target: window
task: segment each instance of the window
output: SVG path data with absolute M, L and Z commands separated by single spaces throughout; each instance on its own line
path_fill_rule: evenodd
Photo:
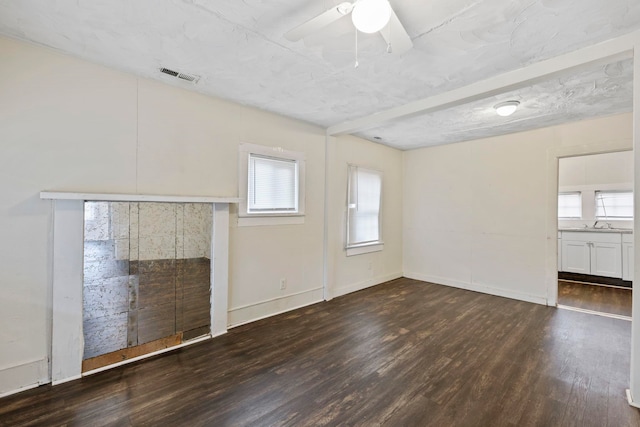
M 286 150 L 276 147 L 268 147 L 251 144 L 240 144 L 240 159 L 239 176 L 241 202 L 239 208 L 239 225 L 252 225 L 294 223 L 301 223 L 300 217 L 304 215 L 304 169 L 305 163 L 304 154 Z M 272 216 L 271 220 L 253 222 L 249 220 L 245 221 L 240 218 L 267 218 Z M 297 221 L 293 219 L 279 221 L 276 217 L 299 217 Z
M 293 160 L 270 157 L 249 153 L 248 182 L 248 190 L 247 213 L 298 213 L 298 163 Z
M 633 219 L 633 191 L 595 191 L 596 217 L 598 219 Z
M 382 174 L 377 171 L 363 168 L 353 165 L 348 165 L 348 174 L 347 215 L 347 255 L 351 255 L 382 250 L 381 227 L 381 204 Z
M 558 218 L 575 218 L 580 219 L 582 216 L 582 207 L 581 192 L 564 192 L 558 194 Z

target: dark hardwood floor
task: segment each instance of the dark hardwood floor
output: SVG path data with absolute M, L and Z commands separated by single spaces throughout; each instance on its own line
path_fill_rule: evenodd
M 558 283 L 558 304 L 605 313 L 620 315 L 631 317 L 632 303 L 632 290 L 596 285 L 569 282 L 560 280 Z
M 160 356 L 54 387 L 45 386 L 0 400 L 0 425 L 7 425 L 264 426 L 378 426 L 640 426 L 640 412 L 627 404 L 625 393 L 629 380 L 630 322 L 517 301 L 406 279 L 400 279 L 369 289 L 230 330 L 229 334 Z

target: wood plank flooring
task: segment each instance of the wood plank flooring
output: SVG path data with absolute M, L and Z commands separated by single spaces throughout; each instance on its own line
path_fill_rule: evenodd
M 629 380 L 630 322 L 506 299 L 407 279 L 400 279 L 362 291 L 233 329 L 226 335 L 144 361 L 118 368 L 55 387 L 45 386 L 0 400 L 0 425 L 99 425 L 278 426 L 640 426 L 640 412 L 626 403 L 625 392 Z
M 630 317 L 632 308 L 632 290 L 595 285 L 570 282 L 560 280 L 558 283 L 558 303 L 562 305 L 606 313 L 626 316 Z

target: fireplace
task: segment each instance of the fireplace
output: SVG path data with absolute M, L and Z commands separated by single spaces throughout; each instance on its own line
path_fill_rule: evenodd
M 96 372 L 226 333 L 227 325 L 229 204 L 239 202 L 236 198 L 172 196 L 96 193 L 42 192 L 40 198 L 53 200 L 53 254 L 51 370 L 54 385 Z M 113 245 L 108 252 L 110 257 L 115 258 L 114 265 L 126 266 L 126 292 L 136 292 L 134 296 L 126 300 L 132 309 L 120 314 L 120 318 L 134 319 L 132 323 L 128 323 L 124 335 L 127 347 L 156 339 L 158 333 L 140 327 L 137 320 L 139 313 L 154 313 L 150 310 L 139 310 L 137 296 L 140 265 L 153 269 L 178 266 L 172 274 L 179 276 L 186 266 L 201 274 L 210 274 L 210 301 L 193 315 L 183 316 L 182 295 L 174 308 L 165 301 L 162 310 L 172 309 L 176 320 L 163 326 L 171 337 L 159 347 L 150 347 L 150 353 L 139 355 L 135 352 L 119 354 L 118 362 L 103 367 L 83 369 L 83 359 L 99 351 L 94 343 L 88 341 L 85 347 L 84 328 L 94 325 L 90 320 L 103 313 L 99 309 L 93 317 L 84 310 L 85 262 L 83 254 L 101 246 Z M 185 243 L 184 232 L 167 245 L 157 245 L 166 235 L 146 240 L 147 248 L 141 251 L 139 244 L 147 236 L 139 236 L 139 206 L 157 211 L 154 228 L 163 233 L 183 225 L 185 207 L 201 216 L 210 214 L 209 227 L 203 226 L 209 234 L 204 240 L 194 237 Z M 100 214 L 100 209 L 110 209 L 126 219 L 113 222 L 115 229 L 107 239 L 104 230 L 85 229 L 85 202 L 93 211 L 88 216 Z M 87 293 L 98 292 L 97 296 L 89 297 L 89 301 L 100 301 L 100 287 L 88 278 Z M 181 279 L 173 278 L 176 294 L 183 291 Z M 209 307 L 208 318 L 204 320 L 202 308 Z M 108 348 L 123 347 L 121 342 Z M 177 223 L 163 224 L 163 218 L 167 221 Z M 166 252 L 174 255 L 167 259 Z M 118 276 L 115 281 L 124 280 Z

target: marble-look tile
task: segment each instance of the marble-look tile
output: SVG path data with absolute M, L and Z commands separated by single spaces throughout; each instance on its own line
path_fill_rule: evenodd
M 84 245 L 84 261 L 87 262 L 108 261 L 117 259 L 116 258 L 115 240 L 85 240 Z
M 190 258 L 195 258 L 210 257 L 210 251 L 208 247 L 206 236 L 202 234 L 186 234 L 184 237 L 184 245 L 183 258 L 187 259 Z
M 127 202 L 89 202 L 86 206 L 85 234 L 84 287 L 86 357 L 91 357 L 165 337 L 186 330 L 194 336 L 206 332 L 210 321 L 210 260 L 212 221 L 212 204 L 186 204 Z
M 110 227 L 111 220 L 110 215 L 109 202 L 84 202 L 84 240 L 107 240 L 111 238 Z
M 115 259 L 120 260 L 130 260 L 130 241 L 127 237 L 126 239 L 117 239 L 114 241 L 115 245 L 114 251 L 115 253 Z
M 95 318 L 127 312 L 129 307 L 129 276 L 119 276 L 117 277 L 107 278 L 86 282 L 83 287 L 83 316 L 85 320 Z
M 129 260 L 110 260 L 108 261 L 88 261 L 84 263 L 83 273 L 84 275 L 84 280 L 86 283 L 97 280 L 121 276 L 129 276 Z
M 131 261 L 135 261 L 139 260 L 139 239 L 137 238 L 131 238 L 129 241 L 129 258 Z
M 207 233 L 208 227 L 212 220 L 212 204 L 192 203 L 185 203 L 184 210 L 185 214 L 184 221 L 184 234 L 203 234 Z
M 129 205 L 130 214 L 129 217 L 129 231 L 131 239 L 139 239 L 139 202 L 131 202 Z
M 128 239 L 130 234 L 130 202 L 111 202 L 110 205 L 111 214 L 110 218 L 111 224 L 111 238 L 116 239 Z
M 139 205 L 139 226 L 138 233 L 140 238 L 172 235 L 175 241 L 176 227 L 176 204 L 170 203 L 141 202 Z
M 83 322 L 84 338 L 84 359 L 93 357 L 122 349 L 127 347 L 127 326 L 128 312 L 107 316 L 88 319 Z
M 210 253 L 212 222 L 212 205 L 208 204 L 186 203 L 184 209 L 185 214 L 184 223 L 184 245 L 183 258 L 199 258 L 204 256 L 209 257 Z
M 142 261 L 143 260 L 175 259 L 176 253 L 176 239 L 175 235 L 156 235 L 152 236 L 139 238 L 139 244 L 138 259 Z
M 184 227 L 185 207 L 185 203 L 178 203 L 180 204 L 175 204 L 176 214 L 176 234 L 180 235 L 184 233 Z
M 175 253 L 176 259 L 184 259 L 185 257 L 185 238 L 183 234 L 178 234 L 176 237 L 176 251 Z

